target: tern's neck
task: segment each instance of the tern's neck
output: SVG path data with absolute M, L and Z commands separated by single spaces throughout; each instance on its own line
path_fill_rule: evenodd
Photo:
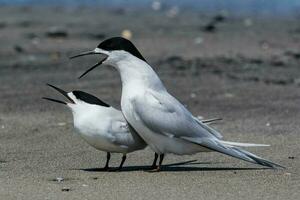
M 119 71 L 121 77 L 123 88 L 124 86 L 133 84 L 135 85 L 144 86 L 158 90 L 161 89 L 165 90 L 165 89 L 161 81 L 150 65 L 143 61 L 134 57 L 132 59 L 132 57 L 129 59 L 124 59 L 116 63 L 118 71 Z
M 95 116 L 101 115 L 106 112 L 107 108 L 108 107 L 104 107 L 96 105 L 84 103 L 78 103 L 74 105 L 70 105 L 72 106 L 71 109 L 73 114 L 74 120 L 76 119 L 87 118 Z

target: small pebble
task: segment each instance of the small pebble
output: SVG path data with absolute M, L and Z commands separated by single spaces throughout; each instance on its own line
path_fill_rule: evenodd
M 270 47 L 269 43 L 265 41 L 261 43 L 261 48 L 264 50 L 268 50 Z
M 270 62 L 273 66 L 284 66 L 285 64 L 285 62 L 283 60 L 275 59 Z
M 253 25 L 253 21 L 249 18 L 248 18 L 244 20 L 244 26 L 249 27 Z
M 212 23 L 209 23 L 203 27 L 203 29 L 205 32 L 209 32 L 212 33 L 216 31 L 216 27 L 214 23 L 210 22 Z
M 40 44 L 40 40 L 37 36 L 35 39 L 34 37 L 31 41 L 33 45 L 39 45 Z
M 265 124 L 267 125 L 265 126 L 270 127 L 271 124 L 269 122 Z
M 297 78 L 293 80 L 294 84 L 298 85 L 299 87 L 300 85 L 300 78 Z
M 123 37 L 129 40 L 132 38 L 132 32 L 130 30 L 126 29 L 124 30 L 123 30 L 121 34 L 122 36 Z
M 25 34 L 25 37 L 29 39 L 39 38 L 37 37 L 39 36 L 35 33 L 29 33 Z
M 20 45 L 15 45 L 14 48 L 15 52 L 20 53 L 24 52 L 23 46 L 22 48 Z
M 195 93 L 191 93 L 190 96 L 192 98 L 196 98 L 196 94 Z
M 54 52 L 50 54 L 51 61 L 52 60 L 56 61 L 59 60 L 60 56 L 61 56 L 60 53 L 61 52 Z
M 67 124 L 64 122 L 60 122 L 56 124 L 59 126 L 65 126 Z
M 70 191 L 70 188 L 67 188 L 65 187 L 61 189 L 61 191 L 66 192 Z
M 288 51 L 284 53 L 289 56 L 290 56 L 295 59 L 300 59 L 300 52 Z
M 27 57 L 27 61 L 30 62 L 35 62 L 37 59 L 37 57 L 33 55 L 30 55 Z
M 89 186 L 86 184 L 81 185 L 84 187 L 85 187 Z
M 51 38 L 63 38 L 68 36 L 68 32 L 63 28 L 54 26 L 55 27 L 50 27 L 46 33 L 46 37 L 47 36 Z
M 61 182 L 65 181 L 64 180 L 64 178 L 62 177 L 57 177 L 55 180 L 60 183 Z
M 218 15 L 217 15 L 212 19 L 216 22 L 221 22 L 225 21 L 226 17 L 224 15 L 220 14 Z
M 234 96 L 234 94 L 230 93 L 226 93 L 223 95 L 227 98 L 233 98 Z
M 166 14 L 168 16 L 166 17 L 173 18 L 178 15 L 179 11 L 179 8 L 176 6 L 173 7 L 169 10 L 168 10 Z
M 152 4 L 152 9 L 155 11 L 159 11 L 161 8 L 161 2 L 159 1 L 154 1 Z
M 32 128 L 32 132 L 39 132 L 39 129 L 38 128 L 34 128 L 33 130 Z
M 198 45 L 203 43 L 203 38 L 201 37 L 197 37 L 194 39 L 194 43 Z

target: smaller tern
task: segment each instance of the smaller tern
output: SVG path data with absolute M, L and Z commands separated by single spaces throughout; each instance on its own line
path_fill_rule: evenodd
M 147 145 L 141 137 L 128 124 L 122 114 L 122 112 L 116 109 L 92 95 L 82 91 L 77 91 L 67 92 L 53 85 L 47 84 L 67 98 L 69 102 L 59 100 L 46 97 L 42 97 L 44 99 L 58 103 L 64 104 L 71 109 L 73 116 L 73 120 L 76 133 L 84 139 L 91 146 L 101 151 L 107 152 L 107 157 L 105 166 L 102 170 L 109 170 L 109 162 L 111 157 L 111 153 L 123 153 L 122 160 L 119 166 L 116 170 L 121 170 L 126 159 L 126 154 L 135 151 L 144 149 Z M 212 123 L 221 120 L 221 118 L 211 118 L 213 119 L 202 120 L 203 123 Z M 158 156 L 156 153 L 151 168 L 155 168 Z
M 130 129 L 121 112 L 94 96 L 85 92 L 76 90 L 77 91 L 67 92 L 55 86 L 48 84 L 46 84 L 56 90 L 67 98 L 69 102 L 43 97 L 43 99 L 49 100 L 55 102 L 64 104 L 71 109 L 73 116 L 73 120 L 76 133 L 84 139 L 88 144 L 97 149 L 108 153 L 105 166 L 102 170 L 109 170 L 109 164 L 111 153 L 123 153 L 122 160 L 117 170 L 121 170 L 126 158 L 126 154 L 135 151 L 143 149 L 147 146 L 143 139 L 133 130 L 128 130 Z M 156 160 L 154 164 L 156 164 Z

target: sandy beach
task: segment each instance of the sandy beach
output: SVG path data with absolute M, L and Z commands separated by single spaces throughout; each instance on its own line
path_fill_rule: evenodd
M 192 12 L 182 11 L 177 15 L 168 17 L 162 12 L 125 10 L 121 9 L 81 8 L 9 7 L 1 6 L 0 11 L 0 189 L 0 199 L 196 199 L 210 200 L 215 199 L 300 199 L 300 163 L 299 159 L 300 77 L 300 31 L 299 18 L 283 18 L 235 17 L 228 15 L 210 31 L 206 26 L 215 16 Z M 71 113 L 66 107 L 42 100 L 44 96 L 61 98 L 56 92 L 47 87 L 45 83 L 51 83 L 69 91 L 82 90 L 93 94 L 119 109 L 121 90 L 119 74 L 114 70 L 105 66 L 94 71 L 81 80 L 76 78 L 98 60 L 93 56 L 75 60 L 68 60 L 69 56 L 85 50 L 94 49 L 103 39 L 119 35 L 126 29 L 132 31 L 132 40 L 159 75 L 170 93 L 177 97 L 196 116 L 207 118 L 222 117 L 223 121 L 212 125 L 229 141 L 261 143 L 270 144 L 270 147 L 258 147 L 247 150 L 287 167 L 283 170 L 274 170 L 265 168 L 216 153 L 201 153 L 190 156 L 167 155 L 161 173 L 145 173 L 153 158 L 153 153 L 150 148 L 129 154 L 122 172 L 104 172 L 100 169 L 105 165 L 105 153 L 95 150 L 74 134 Z M 122 156 L 118 154 L 113 154 L 110 166 L 117 167 Z

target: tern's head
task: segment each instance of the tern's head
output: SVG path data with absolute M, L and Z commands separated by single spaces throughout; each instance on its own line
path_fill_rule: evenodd
M 80 76 L 80 78 L 82 77 L 95 68 L 100 65 L 103 64 L 112 65 L 110 66 L 116 67 L 118 62 L 123 60 L 136 58 L 146 62 L 145 58 L 144 58 L 132 42 L 124 38 L 120 37 L 115 37 L 105 40 L 98 45 L 94 50 L 82 53 L 71 57 L 71 59 L 74 58 L 82 56 L 91 55 L 97 54 L 101 56 L 100 61 L 90 68 Z
M 68 99 L 68 101 L 63 101 L 46 97 L 43 97 L 43 100 L 44 99 L 58 103 L 64 104 L 71 108 L 72 111 L 83 111 L 87 109 L 94 109 L 96 105 L 99 109 L 99 107 L 109 107 L 111 106 L 102 101 L 98 98 L 92 95 L 85 92 L 76 90 L 71 92 L 67 92 L 55 86 L 48 84 L 47 85 L 51 87 L 60 93 Z

